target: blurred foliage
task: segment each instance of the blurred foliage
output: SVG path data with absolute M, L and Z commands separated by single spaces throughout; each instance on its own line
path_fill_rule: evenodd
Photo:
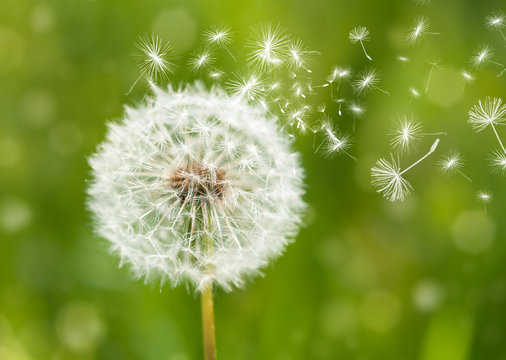
M 324 76 L 332 64 L 347 64 L 358 70 L 369 65 L 359 46 L 348 43 L 348 30 L 357 25 L 367 25 L 373 39 L 366 46 L 384 77 L 383 85 L 393 96 L 376 93 L 369 95 L 367 116 L 357 121 L 353 153 L 360 159 L 357 163 L 346 157 L 326 159 L 313 152 L 311 136 L 297 140 L 307 171 L 308 224 L 284 255 L 265 271 L 265 276 L 230 294 L 218 292 L 216 300 L 218 354 L 221 359 L 417 359 L 425 360 L 506 359 L 506 273 L 505 177 L 491 174 L 485 159 L 496 143 L 492 133 L 474 133 L 465 118 L 470 106 L 484 96 L 506 97 L 505 77 L 498 79 L 492 65 L 476 72 L 477 80 L 463 91 L 458 73 L 479 43 L 486 42 L 497 48 L 497 61 L 506 62 L 506 51 L 499 35 L 486 29 L 483 18 L 496 10 L 505 10 L 503 1 L 448 0 L 418 5 L 412 1 L 336 0 L 162 1 L 78 0 L 2 0 L 0 19 L 0 360 L 53 359 L 156 359 L 181 360 L 202 358 L 199 298 L 185 289 L 146 285 L 131 278 L 127 269 L 118 269 L 118 260 L 107 253 L 107 243 L 94 235 L 85 206 L 84 190 L 89 170 L 85 159 L 103 138 L 106 120 L 121 117 L 123 104 L 139 102 L 145 89 L 139 85 L 129 97 L 124 94 L 139 74 L 131 55 L 138 35 L 155 31 L 184 56 L 196 46 L 199 33 L 212 24 L 224 22 L 235 28 L 237 38 L 246 38 L 251 25 L 267 21 L 284 25 L 311 48 L 322 50 L 313 67 L 315 75 Z M 379 156 L 389 156 L 388 133 L 392 119 L 401 113 L 416 113 L 424 122 L 424 128 L 447 131 L 437 155 L 450 148 L 460 149 L 467 161 L 465 169 L 474 183 L 457 176 L 448 179 L 437 173 L 434 156 L 408 176 L 416 190 L 404 203 L 387 203 L 369 184 L 369 169 Z M 424 38 L 417 47 L 407 48 L 404 39 L 407 28 L 421 15 L 429 17 L 433 29 L 442 35 Z M 445 67 L 434 72 L 430 92 L 413 100 L 408 90 L 411 85 L 423 89 L 430 68 L 426 60 L 439 54 Z M 483 187 L 496 196 L 485 212 L 474 196 Z M 411 60 L 404 65 L 395 59 L 402 54 Z

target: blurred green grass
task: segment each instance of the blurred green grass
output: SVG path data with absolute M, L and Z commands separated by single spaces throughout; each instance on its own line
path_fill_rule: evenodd
M 324 76 L 332 64 L 348 64 L 357 70 L 369 65 L 360 50 L 346 39 L 350 29 L 358 24 L 368 26 L 372 36 L 367 48 L 384 77 L 383 85 L 393 96 L 369 95 L 367 116 L 357 122 L 353 152 L 360 160 L 356 163 L 345 157 L 327 159 L 313 153 L 311 136 L 297 140 L 307 172 L 307 200 L 310 205 L 306 228 L 278 261 L 265 270 L 265 276 L 230 294 L 218 293 L 216 301 L 218 356 L 224 359 L 419 359 L 423 360 L 506 359 L 505 281 L 506 238 L 504 178 L 490 174 L 485 159 L 494 146 L 492 133 L 475 134 L 465 120 L 469 107 L 485 95 L 505 97 L 506 84 L 490 66 L 477 73 L 477 81 L 462 92 L 455 76 L 479 43 L 488 42 L 497 49 L 498 62 L 506 61 L 504 46 L 499 37 L 484 28 L 483 18 L 495 10 L 505 10 L 502 1 L 447 1 L 418 6 L 413 1 L 212 1 L 123 1 L 3 0 L 0 15 L 0 360 L 45 359 L 161 359 L 180 360 L 201 358 L 200 316 L 198 299 L 184 288 L 161 288 L 133 280 L 127 269 L 118 269 L 118 259 L 108 255 L 105 241 L 95 236 L 83 202 L 88 170 L 86 158 L 103 138 L 106 120 L 121 116 L 123 104 L 139 102 L 145 89 L 139 85 L 129 97 L 124 95 L 138 74 L 132 54 L 138 35 L 155 30 L 184 56 L 196 46 L 199 33 L 212 24 L 224 22 L 233 27 L 239 40 L 247 37 L 251 25 L 268 21 L 282 24 L 309 46 L 323 53 L 314 62 L 314 76 Z M 369 169 L 376 159 L 387 154 L 390 122 L 399 113 L 417 113 L 424 121 L 424 128 L 447 130 L 440 151 L 456 147 L 465 155 L 472 184 L 459 177 L 445 178 L 436 173 L 435 157 L 409 175 L 415 190 L 404 203 L 388 204 L 369 186 Z M 404 47 L 405 30 L 422 14 L 442 36 L 428 38 L 415 48 Z M 411 99 L 408 88 L 413 85 L 422 90 L 429 69 L 425 60 L 439 54 L 446 67 L 435 73 L 429 94 L 419 99 Z M 496 195 L 486 214 L 473 197 L 478 189 L 488 188 Z M 412 61 L 404 67 L 394 58 L 406 53 Z M 180 72 L 176 81 L 189 78 Z

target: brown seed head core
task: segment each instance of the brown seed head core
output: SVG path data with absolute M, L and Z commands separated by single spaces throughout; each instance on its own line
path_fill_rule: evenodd
M 176 190 L 176 191 L 181 202 L 190 201 L 200 201 L 212 198 L 217 199 L 223 197 L 225 186 L 224 175 L 225 175 L 223 170 L 206 167 L 199 163 L 193 163 L 183 167 L 179 167 L 169 179 L 169 185 Z

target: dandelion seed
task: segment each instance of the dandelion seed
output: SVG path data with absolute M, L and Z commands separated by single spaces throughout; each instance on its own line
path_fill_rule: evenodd
M 146 35 L 140 37 L 136 46 L 138 50 L 138 54 L 136 56 L 139 68 L 141 72 L 139 76 L 132 85 L 127 93 L 127 95 L 131 92 L 139 80 L 144 76 L 153 82 L 161 78 L 166 78 L 169 74 L 173 73 L 175 67 L 174 62 L 174 54 L 171 45 L 168 43 L 163 44 L 161 39 L 157 35 L 153 34 L 150 36 Z
M 334 95 L 333 93 L 334 89 L 334 85 L 332 84 L 336 83 L 336 91 L 339 90 L 341 80 L 346 78 L 350 76 L 351 72 L 352 71 L 348 68 L 336 66 L 334 67 L 333 67 L 331 71 L 326 78 L 327 84 L 320 86 L 323 87 L 330 86 L 331 95 L 331 99 L 334 99 Z
M 345 99 L 336 99 L 335 101 L 338 105 L 338 113 L 340 117 L 342 114 L 342 105 L 345 101 Z
M 88 206 L 95 216 L 98 232 L 110 241 L 112 251 L 120 256 L 122 263 L 129 264 L 135 274 L 149 281 L 168 281 L 173 285 L 190 282 L 204 297 L 213 284 L 228 290 L 244 284 L 245 279 L 257 274 L 272 258 L 279 256 L 293 236 L 297 233 L 305 205 L 302 200 L 303 189 L 298 154 L 291 151 L 289 139 L 280 132 L 274 118 L 267 116 L 260 107 L 232 98 L 218 88 L 208 91 L 196 86 L 188 86 L 181 90 L 156 90 L 154 96 L 137 108 L 128 108 L 121 123 L 110 124 L 106 139 L 89 161 L 93 171 L 93 180 L 88 190 Z
M 432 75 L 433 72 L 435 68 L 440 69 L 442 68 L 439 65 L 442 60 L 438 57 L 434 57 L 433 59 L 429 61 L 429 63 L 431 66 L 428 77 L 426 86 L 425 93 L 427 93 L 429 88 Z
M 360 104 L 356 102 L 352 102 L 348 105 L 348 109 L 351 113 L 353 120 L 353 125 L 352 130 L 354 133 L 356 124 L 356 120 L 362 118 L 364 115 L 366 111 L 365 107 Z
M 372 61 L 372 59 L 368 54 L 363 43 L 363 42 L 368 41 L 369 41 L 369 32 L 367 28 L 362 26 L 357 26 L 352 29 L 349 34 L 349 40 L 350 40 L 352 44 L 359 42 L 361 45 L 364 53 L 367 58 L 368 59 Z
M 297 40 L 288 42 L 287 51 L 288 54 L 286 58 L 286 62 L 289 68 L 297 70 L 299 69 L 303 69 L 310 74 L 312 71 L 307 67 L 305 57 L 309 54 L 315 54 L 319 52 L 314 51 L 310 51 L 305 48 L 301 40 Z
M 505 152 L 501 150 L 496 150 L 491 154 L 490 159 L 490 165 L 493 169 L 494 172 L 499 174 L 503 176 L 506 176 L 506 152 Z
M 441 35 L 438 33 L 434 32 L 430 32 L 428 31 L 430 27 L 429 24 L 428 20 L 424 18 L 419 18 L 415 23 L 410 29 L 406 38 L 408 42 L 412 44 L 413 46 L 418 40 L 418 39 L 426 35 Z
M 436 139 L 430 149 L 425 155 L 402 171 L 398 160 L 395 160 L 392 155 L 392 161 L 390 162 L 382 158 L 376 162 L 376 165 L 371 170 L 372 179 L 371 184 L 377 188 L 376 192 L 381 194 L 390 201 L 403 201 L 405 198 L 413 189 L 411 185 L 402 175 L 417 165 L 435 151 L 439 143 L 439 139 Z
M 317 112 L 324 113 L 326 109 L 326 104 L 324 103 L 322 103 L 318 105 L 317 108 Z
M 463 81 L 463 86 L 462 91 L 466 90 L 465 89 L 466 84 L 474 82 L 475 80 L 474 76 L 469 72 L 466 70 L 464 69 L 460 71 Z
M 506 153 L 506 150 L 502 142 L 496 129 L 496 125 L 503 125 L 506 121 L 506 105 L 503 103 L 501 98 L 492 98 L 488 97 L 484 100 L 479 100 L 478 104 L 474 105 L 469 112 L 469 117 L 468 121 L 472 126 L 475 131 L 479 132 L 483 130 L 489 125 L 492 129 L 501 147 L 502 151 Z
M 409 62 L 409 58 L 404 56 L 399 56 L 397 57 L 398 61 L 399 61 L 403 63 L 405 63 Z
M 470 182 L 473 182 L 469 177 L 462 172 L 463 162 L 462 157 L 459 152 L 453 151 L 449 152 L 449 153 L 439 160 L 437 164 L 441 172 L 446 175 L 449 175 L 455 172 L 459 173 L 462 176 Z
M 380 82 L 381 78 L 380 74 L 374 69 L 370 69 L 361 73 L 352 83 L 353 89 L 354 87 L 355 92 L 360 93 L 364 93 L 374 89 L 382 92 L 385 94 L 390 95 L 390 93 L 378 87 L 377 84 Z
M 416 150 L 418 144 L 423 136 L 445 135 L 445 132 L 426 133 L 422 133 L 422 124 L 412 115 L 402 115 L 390 133 L 393 137 L 391 141 L 391 145 L 394 150 L 403 153 L 408 153 L 412 150 Z
M 492 194 L 490 192 L 483 190 L 482 190 L 478 192 L 476 197 L 479 202 L 483 204 L 485 215 L 486 213 L 486 205 L 490 204 L 492 202 L 493 198 Z
M 226 83 L 226 87 L 233 95 L 254 101 L 258 99 L 263 95 L 265 90 L 263 81 L 259 75 L 255 74 L 235 73 L 234 78 Z
M 420 97 L 420 93 L 419 92 L 415 87 L 411 87 L 409 90 L 411 95 L 411 98 L 410 103 L 413 98 L 417 98 Z
M 216 82 L 221 82 L 223 79 L 226 73 L 221 70 L 214 67 L 210 67 L 207 72 L 207 78 Z
M 307 121 L 309 116 L 308 112 L 309 108 L 306 106 L 301 106 L 297 108 L 290 108 L 287 113 L 287 117 L 289 125 L 303 133 L 305 133 L 308 129 L 307 125 Z
M 202 70 L 209 68 L 214 62 L 215 58 L 209 49 L 203 49 L 193 54 L 190 58 L 188 62 L 189 67 L 192 72 L 196 73 Z
M 412 149 L 416 149 L 417 146 L 423 136 L 421 131 L 422 127 L 421 123 L 417 121 L 415 117 L 411 115 L 409 116 L 405 115 L 400 118 L 398 122 L 391 132 L 392 137 L 391 141 L 391 145 L 393 149 L 400 152 L 409 153 Z
M 224 25 L 214 26 L 207 30 L 203 32 L 204 41 L 207 46 L 215 47 L 225 49 L 235 62 L 236 61 L 235 57 L 228 48 L 232 40 L 232 31 L 229 27 Z
M 506 37 L 503 31 L 503 30 L 506 26 L 506 18 L 504 14 L 500 12 L 497 12 L 490 15 L 485 18 L 485 23 L 488 28 L 492 30 L 498 31 L 500 33 L 504 40 L 506 40 Z
M 263 69 L 276 67 L 282 64 L 284 59 L 283 56 L 287 51 L 288 39 L 283 30 L 278 26 L 273 27 L 271 24 L 261 26 L 253 32 L 249 46 L 252 50 L 249 55 L 248 59 L 252 65 L 258 65 Z
M 491 63 L 500 67 L 503 69 L 496 77 L 501 77 L 504 72 L 505 72 L 506 68 L 503 64 L 497 62 L 492 59 L 494 55 L 492 48 L 485 44 L 481 44 L 475 51 L 471 57 L 470 60 L 473 66 L 477 68 L 484 64 Z
M 364 107 L 356 102 L 351 102 L 348 107 L 349 110 L 354 117 L 358 118 L 362 117 L 365 113 L 365 111 L 366 111 Z
M 351 138 L 347 135 L 340 134 L 338 130 L 332 125 L 332 121 L 329 117 L 325 117 L 321 120 L 322 124 L 320 130 L 323 134 L 324 141 L 319 148 L 323 145 L 324 149 L 324 153 L 329 156 L 344 154 L 356 161 L 357 159 L 348 152 L 348 150 L 351 146 Z

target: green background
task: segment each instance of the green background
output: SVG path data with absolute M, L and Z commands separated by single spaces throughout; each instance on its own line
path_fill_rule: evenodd
M 358 44 L 351 45 L 346 35 L 356 25 L 368 26 L 372 39 L 366 45 L 384 79 L 379 86 L 393 93 L 389 97 L 376 91 L 362 100 L 367 104 L 367 115 L 358 121 L 352 154 L 358 157 L 357 163 L 345 156 L 329 159 L 314 153 L 311 136 L 301 137 L 295 142 L 307 171 L 307 201 L 310 205 L 305 227 L 283 256 L 265 270 L 266 275 L 231 293 L 215 293 L 218 356 L 223 359 L 412 359 L 429 360 L 506 359 L 506 220 L 505 178 L 491 173 L 485 158 L 497 145 L 490 129 L 475 134 L 465 120 L 468 109 L 480 98 L 506 95 L 506 76 L 497 79 L 498 68 L 491 64 L 476 72 L 477 81 L 464 87 L 459 74 L 478 44 L 485 42 L 496 48 L 495 61 L 506 62 L 506 50 L 499 34 L 486 29 L 483 18 L 496 10 L 504 10 L 504 1 L 435 1 L 420 6 L 409 0 L 397 1 L 286 1 L 138 1 L 2 0 L 0 15 L 0 360 L 50 359 L 198 359 L 202 357 L 199 298 L 190 290 L 136 282 L 126 268 L 118 269 L 118 260 L 107 253 L 107 242 L 95 236 L 85 205 L 85 189 L 89 171 L 86 159 L 104 137 L 106 121 L 121 116 L 123 105 L 141 101 L 146 84 L 138 85 L 130 96 L 124 95 L 139 73 L 132 55 L 138 35 L 154 31 L 171 42 L 182 58 L 198 45 L 199 34 L 210 25 L 225 22 L 235 30 L 236 43 L 230 48 L 240 57 L 246 55 L 242 47 L 252 25 L 264 22 L 280 23 L 311 48 L 323 53 L 312 61 L 315 78 L 324 77 L 333 64 L 349 64 L 355 71 L 369 66 Z M 369 170 L 378 157 L 389 156 L 389 129 L 393 118 L 402 113 L 416 113 L 423 121 L 425 131 L 447 131 L 436 154 L 407 174 L 415 190 L 404 203 L 388 203 L 371 188 Z M 458 148 L 466 158 L 465 171 L 473 180 L 472 184 L 456 175 L 448 179 L 437 172 L 436 161 L 445 150 Z M 409 26 L 421 15 L 429 17 L 432 29 L 442 35 L 425 37 L 412 49 L 403 41 Z M 415 85 L 422 93 L 430 67 L 426 60 L 439 54 L 445 67 L 434 72 L 429 92 L 414 100 L 407 89 Z M 495 197 L 485 211 L 475 198 L 479 189 L 489 189 Z M 401 54 L 411 58 L 405 66 L 395 59 Z M 172 81 L 190 78 L 180 70 Z M 432 138 L 426 137 L 420 151 L 430 146 Z M 403 165 L 417 157 L 413 155 L 402 158 Z

